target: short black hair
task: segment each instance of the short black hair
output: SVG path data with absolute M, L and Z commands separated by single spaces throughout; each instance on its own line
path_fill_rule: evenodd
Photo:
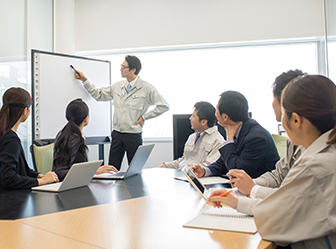
M 227 92 L 223 92 L 220 96 L 220 99 L 218 103 L 218 109 L 220 114 L 221 114 L 225 113 L 231 120 L 235 122 L 241 121 L 245 122 L 248 118 L 248 102 L 244 95 L 236 91 L 225 91 Z
M 200 101 L 195 104 L 194 107 L 197 112 L 197 116 L 199 117 L 199 121 L 203 120 L 207 120 L 207 123 L 208 127 L 213 127 L 216 121 L 216 117 L 215 114 L 216 110 L 214 106 L 208 102 L 204 101 Z
M 138 75 L 142 67 L 140 60 L 135 56 L 127 55 L 125 58 L 126 62 L 128 63 L 129 69 L 130 70 L 135 69 L 135 75 Z
M 288 84 L 291 81 L 299 76 L 305 75 L 307 73 L 304 73 L 300 70 L 298 69 L 294 69 L 296 70 L 290 70 L 286 72 L 284 72 L 278 76 L 276 78 L 273 84 L 272 83 L 273 95 L 276 99 L 277 97 L 278 102 L 281 103 L 281 98 L 282 92 L 284 89 Z

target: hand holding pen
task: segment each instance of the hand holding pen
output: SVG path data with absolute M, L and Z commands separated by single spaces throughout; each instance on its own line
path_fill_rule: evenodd
M 75 69 L 73 65 L 70 65 L 70 67 L 75 73 L 75 77 L 83 82 L 85 82 L 87 79 L 87 77 L 81 72 Z
M 227 191 L 224 187 L 223 189 L 213 191 L 210 196 L 209 195 L 208 201 L 210 201 L 214 207 L 221 208 L 223 205 L 224 204 L 233 208 L 236 209 L 238 200 L 236 197 L 229 193 L 233 192 L 232 191 L 232 189 Z

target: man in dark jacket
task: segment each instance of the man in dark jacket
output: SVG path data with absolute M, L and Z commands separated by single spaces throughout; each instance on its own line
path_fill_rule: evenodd
M 226 140 L 223 147 L 219 150 L 221 155 L 217 161 L 205 167 L 198 165 L 192 166 L 193 170 L 198 177 L 226 174 L 230 169 L 242 169 L 253 178 L 257 177 L 268 171 L 274 170 L 276 162 L 280 159 L 271 134 L 256 121 L 248 117 L 248 103 L 246 99 L 241 93 L 234 91 L 227 91 L 221 94 L 216 109 L 216 116 L 218 120 L 218 124 L 223 127 L 222 134 Z

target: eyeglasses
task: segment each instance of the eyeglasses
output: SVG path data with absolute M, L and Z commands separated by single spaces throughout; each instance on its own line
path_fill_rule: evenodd
M 127 67 L 121 64 L 121 66 L 120 64 L 121 69 L 130 68 L 128 67 Z

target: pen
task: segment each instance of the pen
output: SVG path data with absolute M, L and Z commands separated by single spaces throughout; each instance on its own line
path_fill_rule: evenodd
M 232 189 L 219 195 L 219 197 L 224 197 L 232 192 Z
M 70 65 L 70 66 L 74 71 L 77 75 L 79 75 L 78 71 L 72 66 L 74 65 Z
M 233 189 L 230 190 L 219 195 L 219 197 L 224 197 L 233 191 L 231 190 Z M 207 201 L 206 204 L 209 205 L 213 205 L 213 202 L 211 201 Z

